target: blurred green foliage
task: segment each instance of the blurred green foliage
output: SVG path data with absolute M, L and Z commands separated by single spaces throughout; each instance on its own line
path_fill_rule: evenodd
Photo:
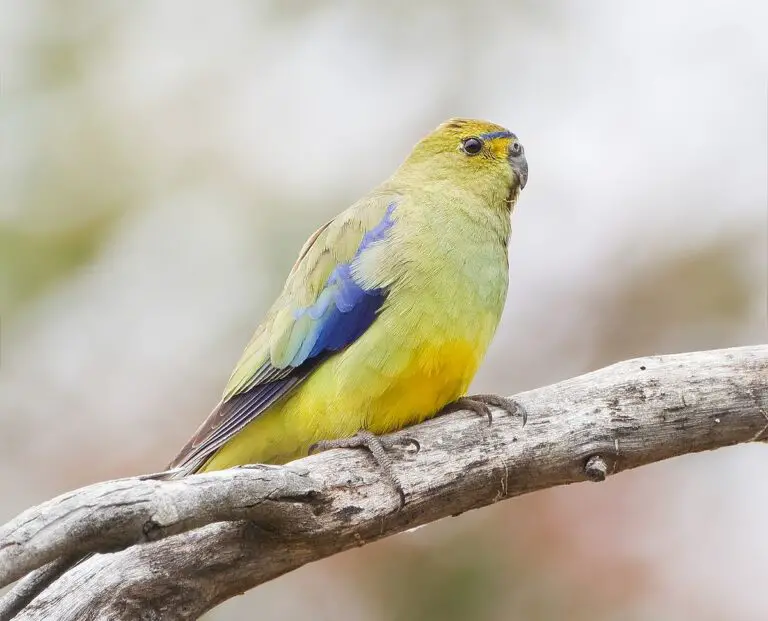
M 77 269 L 89 264 L 98 253 L 102 241 L 114 222 L 113 214 L 102 214 L 101 217 L 82 222 L 70 228 L 39 231 L 28 231 L 13 227 L 0 225 L 0 305 L 6 317 L 10 318 L 29 301 L 42 294 L 59 281 L 68 277 Z
M 392 621 L 463 621 L 470 618 L 480 621 L 492 618 L 498 602 L 503 596 L 505 582 L 511 578 L 505 570 L 506 562 L 498 547 L 494 548 L 480 537 L 473 537 L 471 541 L 461 541 L 454 539 L 437 550 L 430 547 L 408 549 L 389 557 L 375 568 L 374 574 L 379 587 L 380 610 L 386 611 L 385 618 Z

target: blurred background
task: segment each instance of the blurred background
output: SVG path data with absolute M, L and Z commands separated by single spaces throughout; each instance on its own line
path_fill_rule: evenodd
M 391 173 L 418 139 L 451 115 L 487 118 L 517 132 L 526 148 L 531 177 L 513 217 L 509 298 L 504 319 L 473 389 L 511 393 L 550 383 L 629 357 L 765 342 L 768 271 L 766 173 L 767 143 L 768 3 L 712 0 L 572 3 L 536 0 L 456 2 L 180 1 L 114 2 L 2 0 L 0 26 L 0 299 L 2 338 L 0 373 L 0 521 L 71 487 L 162 468 L 213 406 L 242 348 L 276 294 L 308 234 Z M 685 457 L 616 476 L 602 485 L 580 484 L 521 497 L 305 567 L 214 609 L 208 620 L 316 618 L 340 621 L 479 620 L 765 620 L 768 616 L 765 592 L 768 447 L 762 444 Z

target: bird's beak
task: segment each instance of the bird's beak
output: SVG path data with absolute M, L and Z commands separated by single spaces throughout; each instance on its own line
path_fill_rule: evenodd
M 510 153 L 508 160 L 512 168 L 518 177 L 519 185 L 521 190 L 525 187 L 528 177 L 528 165 L 524 154 L 515 156 Z

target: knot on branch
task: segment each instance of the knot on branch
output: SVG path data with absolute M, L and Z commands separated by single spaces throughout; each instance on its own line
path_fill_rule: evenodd
M 588 479 L 594 482 L 601 482 L 606 479 L 608 472 L 608 466 L 604 459 L 599 455 L 592 455 L 587 461 L 584 470 Z

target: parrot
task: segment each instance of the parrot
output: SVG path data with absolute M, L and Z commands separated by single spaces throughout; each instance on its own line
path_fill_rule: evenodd
M 529 175 L 523 145 L 510 130 L 486 121 L 453 117 L 420 140 L 392 176 L 312 234 L 302 248 L 282 290 L 242 354 L 215 408 L 169 465 L 180 476 L 253 464 L 283 464 L 319 449 L 367 447 L 404 502 L 405 497 L 388 453 L 392 446 L 386 435 L 452 409 L 470 409 L 491 419 L 491 405 L 520 415 L 520 407 L 512 400 L 498 395 L 466 395 L 500 321 L 508 289 L 508 245 L 512 212 Z

